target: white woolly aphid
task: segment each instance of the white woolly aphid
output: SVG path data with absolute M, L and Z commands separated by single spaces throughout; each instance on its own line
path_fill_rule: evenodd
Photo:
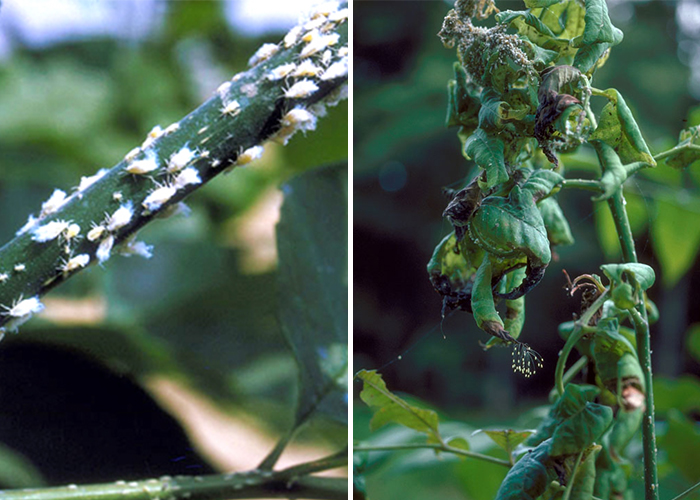
M 313 55 L 325 49 L 330 46 L 337 44 L 340 38 L 340 35 L 336 33 L 332 33 L 327 35 L 313 35 L 310 40 L 300 53 L 300 58 L 304 59 Z
M 90 231 L 87 233 L 87 239 L 92 242 L 93 242 L 99 239 L 103 235 L 106 230 L 106 228 L 102 225 L 97 225 L 93 227 L 92 227 Z
M 248 63 L 249 67 L 253 67 L 262 62 L 268 59 L 274 55 L 280 49 L 276 44 L 268 43 L 263 44 L 249 60 Z
M 328 16 L 328 20 L 334 22 L 341 22 L 346 20 L 349 16 L 349 10 L 348 8 L 344 8 L 339 10 L 338 10 L 329 14 Z
M 41 243 L 47 242 L 55 239 L 65 230 L 70 226 L 70 222 L 60 220 L 56 221 L 52 221 L 44 225 L 38 227 L 33 230 L 32 240 Z
M 6 312 L 2 313 L 6 316 L 10 316 L 11 320 L 6 323 L 5 328 L 12 332 L 17 331 L 18 327 L 30 319 L 34 313 L 38 313 L 44 309 L 44 305 L 39 300 L 38 296 L 27 299 L 17 301 L 11 308 L 3 305 L 2 307 L 6 309 Z
M 247 149 L 238 156 L 236 160 L 236 165 L 240 166 L 245 165 L 249 163 L 262 157 L 264 150 L 264 146 L 258 145 Z
M 79 269 L 85 267 L 89 264 L 90 260 L 90 256 L 87 254 L 80 254 L 73 257 L 64 263 L 64 264 L 58 269 L 64 273 L 69 273 Z
M 148 259 L 152 258 L 153 254 L 153 246 L 145 243 L 145 242 L 136 240 L 136 235 L 134 235 L 118 247 L 119 254 L 128 257 L 135 255 Z
M 115 240 L 114 236 L 110 234 L 105 238 L 99 244 L 95 255 L 101 264 L 107 261 L 110 257 L 112 248 Z
M 224 114 L 228 115 L 233 116 L 237 115 L 240 111 L 241 107 L 238 101 L 234 100 L 224 105 L 226 106 L 221 108 L 221 113 Z
M 151 146 L 164 132 L 160 125 L 155 125 L 152 129 L 148 134 L 141 147 L 144 150 Z
M 160 167 L 159 166 L 155 152 L 151 151 L 148 151 L 143 159 L 131 162 L 124 168 L 128 173 L 136 175 L 142 175 L 147 174 L 156 170 Z
M 168 202 L 177 192 L 177 188 L 172 185 L 166 185 L 158 187 L 154 190 L 146 197 L 142 203 L 143 207 L 150 211 L 156 211 L 164 204 Z
M 348 57 L 344 57 L 332 64 L 321 76 L 321 80 L 326 81 L 348 76 Z
M 321 73 L 322 69 L 314 64 L 312 60 L 308 59 L 300 63 L 293 72 L 291 76 L 298 77 L 302 77 L 309 76 L 313 77 Z
M 302 26 L 295 26 L 286 34 L 283 40 L 285 47 L 288 48 L 292 47 L 297 41 L 303 30 Z
M 170 157 L 166 169 L 168 173 L 176 173 L 184 168 L 195 159 L 197 155 L 196 151 L 192 151 L 186 146 L 184 146 Z
M 52 194 L 47 201 L 43 203 L 41 208 L 40 219 L 46 216 L 54 213 L 60 209 L 64 205 L 67 200 L 67 196 L 65 192 L 57 188 Z
M 307 79 L 303 79 L 293 84 L 290 88 L 285 91 L 285 97 L 291 99 L 301 98 L 305 98 L 311 95 L 318 90 L 319 87 L 312 81 Z
M 284 64 L 272 69 L 266 78 L 271 81 L 276 81 L 281 79 L 287 76 L 293 72 L 297 66 L 293 63 L 287 63 L 289 64 Z
M 106 222 L 106 230 L 110 232 L 115 232 L 127 225 L 131 220 L 134 214 L 133 205 L 130 201 L 119 207 L 114 213 L 107 217 Z
M 82 193 L 86 190 L 92 185 L 104 176 L 108 171 L 108 169 L 101 169 L 93 175 L 85 177 L 85 176 L 81 177 L 80 183 L 77 189 L 78 191 L 78 195 L 82 197 Z
M 177 189 L 181 189 L 189 185 L 193 185 L 200 184 L 202 182 L 197 169 L 193 167 L 188 167 L 180 172 L 174 180 L 173 184 Z

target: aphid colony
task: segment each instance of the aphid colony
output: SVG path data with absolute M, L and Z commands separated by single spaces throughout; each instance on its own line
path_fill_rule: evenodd
M 269 81 L 293 79 L 283 91 L 283 98 L 291 100 L 303 100 L 320 90 L 318 83 L 348 77 L 348 47 L 336 48 L 341 36 L 332 30 L 348 18 L 348 8 L 340 9 L 337 1 L 331 1 L 318 6 L 303 25 L 294 27 L 284 38 L 281 45 L 263 44 L 248 62 L 251 67 L 261 64 L 275 55 L 281 47 L 290 48 L 299 43 L 305 43 L 299 53 L 299 63 L 289 62 L 270 69 L 265 76 Z M 172 199 L 184 188 L 202 183 L 199 170 L 192 165 L 195 161 L 210 158 L 210 151 L 184 146 L 175 152 L 161 165 L 154 146 L 159 139 L 180 129 L 181 124 L 177 121 L 164 129 L 157 125 L 147 135 L 143 143 L 126 154 L 124 171 L 127 175 L 151 180 L 155 185 L 141 203 L 143 216 L 160 210 L 159 216 L 167 216 L 188 211 L 183 203 L 171 204 Z M 30 215 L 26 224 L 17 232 L 17 236 L 30 232 L 32 241 L 43 245 L 57 240 L 63 247 L 66 257 L 62 258 L 56 270 L 65 276 L 88 266 L 92 258 L 88 252 L 73 255 L 75 243 L 82 238 L 80 225 L 70 220 L 56 219 L 43 223 L 75 198 L 80 199 L 89 188 L 109 172 L 106 168 L 93 175 L 83 178 L 70 196 L 59 188 L 43 203 L 38 218 Z M 122 202 L 124 197 L 121 191 L 112 193 L 112 199 L 120 205 L 99 222 L 94 222 L 85 236 L 87 241 L 96 244 L 95 257 L 100 265 L 109 259 L 120 232 L 135 220 L 136 209 L 132 201 Z M 304 132 L 315 129 L 317 117 L 325 115 L 325 104 L 335 105 L 343 96 L 342 90 L 325 103 L 320 102 L 309 106 L 295 105 L 280 120 L 280 128 L 272 139 L 285 145 L 293 134 L 300 130 Z M 18 327 L 44 308 L 37 295 L 24 300 L 21 295 L 10 307 L 0 304 L 5 311 L 0 314 L 9 318 L 5 326 L 0 328 L 0 337 L 6 330 L 16 331 Z M 222 117 L 235 118 L 242 110 L 241 103 L 231 97 L 232 82 L 239 80 L 244 74 L 239 74 L 216 89 L 222 104 L 220 110 Z M 152 247 L 132 236 L 120 243 L 119 251 L 124 255 L 139 255 L 149 259 L 152 255 Z M 264 152 L 263 145 L 254 145 L 239 152 L 233 165 L 242 166 L 260 158 Z M 258 84 L 251 82 L 241 87 L 242 97 L 253 98 L 258 92 Z M 199 148 L 212 137 L 207 126 L 198 129 Z M 25 263 L 15 263 L 12 273 L 19 274 L 26 272 Z M 526 370 L 532 369 L 532 355 L 526 352 L 527 362 L 521 362 Z M 0 275 L 0 285 L 13 276 L 3 271 Z M 215 168 L 221 165 L 221 158 L 213 158 L 209 167 Z M 161 176 L 158 181 L 152 176 Z

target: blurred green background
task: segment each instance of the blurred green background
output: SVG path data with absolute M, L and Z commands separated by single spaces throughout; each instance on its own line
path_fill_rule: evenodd
M 448 422 L 446 431 L 465 436 L 482 427 L 534 428 L 553 383 L 557 354 L 563 345 L 556 326 L 578 312 L 578 300 L 566 297 L 563 268 L 573 277 L 583 273 L 600 273 L 599 265 L 619 259 L 619 247 L 606 204 L 592 203 L 588 192 L 568 190 L 558 196 L 576 239 L 575 246 L 557 248 L 558 259 L 550 265 L 544 280 L 527 296 L 527 320 L 521 337 L 544 356 L 544 368 L 529 380 L 512 373 L 509 349 L 482 351 L 477 342 L 488 340 L 467 313 L 456 313 L 440 322 L 441 299 L 429 283 L 425 267 L 436 244 L 453 228 L 440 216 L 448 201 L 441 195 L 441 187 L 461 187 L 473 164 L 462 157 L 456 129 L 445 129 L 446 88 L 457 53 L 444 48 L 436 35 L 452 2 L 430 1 L 391 2 L 355 1 L 354 60 L 354 369 L 379 369 L 390 389 L 406 393 L 439 411 Z M 661 320 L 651 328 L 658 417 L 661 483 L 668 498 L 700 480 L 697 454 L 700 449 L 700 273 L 700 164 L 679 173 L 662 164 L 626 183 L 627 203 L 641 261 L 655 267 L 658 281 L 649 295 L 661 309 Z M 700 123 L 700 82 L 698 2 L 609 1 L 611 19 L 626 34 L 622 43 L 613 49 L 607 64 L 596 75 L 592 84 L 598 88 L 617 87 L 632 109 L 653 152 L 661 152 L 676 143 L 679 130 Z M 367 487 L 372 499 L 408 498 L 492 498 L 507 469 L 498 466 L 423 452 L 369 454 Z M 569 177 L 593 178 L 597 173 L 595 156 L 589 147 L 563 159 Z M 354 439 L 369 439 L 369 410 L 356 396 L 360 386 L 355 385 Z M 399 442 L 412 432 L 388 426 L 372 436 L 372 445 Z M 496 454 L 483 434 L 469 439 L 473 450 Z M 641 450 L 639 441 L 629 448 L 637 476 L 641 478 Z M 522 1 L 496 1 L 500 9 L 524 10 Z
M 150 224 L 139 237 L 155 247 L 153 259 L 113 257 L 106 266 L 89 268 L 45 297 L 46 311 L 0 344 L 0 488 L 144 478 L 167 474 L 200 474 L 216 469 L 236 470 L 255 467 L 291 424 L 295 406 L 296 366 L 277 322 L 278 295 L 275 227 L 283 197 L 279 187 L 295 175 L 317 166 L 347 159 L 347 102 L 343 102 L 320 121 L 318 131 L 294 138 L 288 146 L 268 145 L 263 159 L 250 166 L 219 177 L 187 199 L 193 214 Z M 7 0 L 0 10 L 0 217 L 0 241 L 7 242 L 57 187 L 67 191 L 84 177 L 116 164 L 157 125 L 164 127 L 184 116 L 211 96 L 220 83 L 247 69 L 247 60 L 263 42 L 278 42 L 308 7 L 308 2 L 285 2 L 297 11 L 290 19 L 250 34 L 250 21 L 229 22 L 244 2 L 101 2 L 64 2 L 56 8 L 75 9 L 73 24 L 62 25 L 63 17 L 52 18 L 48 2 L 21 2 L 62 35 L 38 41 L 32 36 L 33 15 L 21 18 Z M 320 418 L 300 436 L 288 459 L 297 462 L 339 449 L 347 440 L 347 427 Z M 260 4 L 270 19 L 275 8 Z M 94 25 L 99 10 L 103 25 Z

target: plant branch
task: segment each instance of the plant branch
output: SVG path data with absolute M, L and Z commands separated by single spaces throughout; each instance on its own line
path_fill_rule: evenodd
M 277 45 L 266 44 L 251 59 L 252 68 L 223 83 L 211 98 L 184 118 L 163 130 L 154 127 L 141 146 L 132 150 L 114 167 L 83 179 L 70 195 L 58 189 L 44 205 L 38 217 L 32 216 L 16 237 L 0 249 L 0 303 L 6 310 L 0 317 L 0 326 L 12 330 L 43 307 L 37 298 L 94 262 L 105 263 L 113 250 L 150 257 L 150 247 L 130 240 L 142 227 L 156 218 L 172 214 L 181 200 L 229 167 L 245 164 L 260 156 L 265 142 L 271 140 L 286 143 L 294 132 L 315 129 L 317 116 L 325 114 L 325 105 L 334 105 L 346 95 L 347 84 L 348 42 L 347 10 L 339 10 L 323 19 L 323 24 L 307 44 L 303 39 L 303 25 Z M 319 64 L 316 76 L 292 76 L 291 72 L 301 60 Z M 324 73 L 320 69 L 325 61 L 329 65 Z
M 690 144 L 678 145 L 666 151 L 659 153 L 654 156 L 654 160 L 658 161 L 663 159 L 671 155 L 685 150 L 694 151 L 700 151 L 700 145 L 689 143 Z
M 290 498 L 343 500 L 347 498 L 347 478 L 308 477 L 292 478 L 282 472 L 276 473 L 265 471 L 250 471 L 223 475 L 163 477 L 159 479 L 152 479 L 132 482 L 118 481 L 113 483 L 81 486 L 72 485 L 61 487 L 0 491 L 0 499 L 5 500 L 155 500 L 164 498 L 198 500 L 221 500 L 251 498 Z
M 564 188 L 576 188 L 593 191 L 600 193 L 604 193 L 604 189 L 599 180 L 579 179 L 564 179 L 562 186 Z
M 582 315 L 580 319 L 576 322 L 576 326 L 569 336 L 564 346 L 560 352 L 555 372 L 555 384 L 560 397 L 564 392 L 564 370 L 568 356 L 573 348 L 583 336 L 586 332 L 585 328 L 593 316 L 604 303 L 607 296 L 608 290 L 604 290 L 598 297 Z
M 646 391 L 645 411 L 642 423 L 644 457 L 645 495 L 645 500 L 659 500 L 658 483 L 653 392 L 650 339 L 649 330 L 643 293 L 640 291 L 640 303 L 636 308 L 629 311 L 634 323 L 637 342 L 637 351 L 645 381 Z M 622 189 L 618 188 L 608 201 L 621 245 L 624 262 L 637 263 L 637 258 L 632 233 L 626 211 Z
M 393 451 L 397 451 L 417 449 L 432 449 L 466 457 L 474 458 L 480 460 L 504 466 L 509 468 L 513 465 L 508 461 L 486 455 L 457 448 L 444 444 L 427 444 L 411 444 L 397 445 L 375 446 L 357 446 L 353 447 L 353 452 Z
M 580 463 L 583 456 L 583 450 L 578 455 L 569 477 L 568 480 L 567 485 L 562 497 L 562 500 L 569 500 L 573 487 Z
M 277 476 L 290 478 L 308 475 L 317 472 L 348 466 L 348 449 L 346 446 L 342 451 L 317 460 L 296 465 L 280 471 L 276 473 Z

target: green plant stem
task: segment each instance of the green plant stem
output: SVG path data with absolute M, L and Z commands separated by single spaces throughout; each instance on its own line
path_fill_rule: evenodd
M 637 342 L 637 351 L 644 377 L 646 388 L 646 405 L 642 426 L 644 456 L 645 500 L 659 500 L 655 429 L 650 340 L 646 309 L 643 296 L 640 292 L 640 303 L 635 309 L 630 311 L 634 323 Z M 625 207 L 624 196 L 621 188 L 618 188 L 608 201 L 620 242 L 624 261 L 628 263 L 637 263 L 637 258 L 633 238 Z
M 563 376 L 562 381 L 564 386 L 570 382 L 588 363 L 588 357 L 584 355 L 575 362 L 566 372 Z M 583 328 L 581 329 L 585 331 L 587 329 Z
M 392 451 L 397 451 L 419 449 L 432 449 L 472 458 L 504 466 L 509 468 L 513 465 L 508 461 L 486 455 L 457 448 L 444 444 L 427 444 L 411 444 L 397 445 L 375 446 L 355 446 L 353 449 L 354 452 Z
M 583 455 L 583 450 L 578 455 L 569 477 L 567 485 L 562 497 L 562 500 L 569 500 L 577 472 Z
M 81 486 L 72 485 L 68 486 L 36 489 L 10 490 L 0 492 L 0 500 L 154 500 L 166 498 L 177 500 L 221 500 L 251 498 L 292 498 L 342 500 L 348 499 L 347 479 L 341 478 L 313 477 L 309 476 L 296 478 L 281 472 L 277 473 L 250 471 L 251 472 L 222 475 L 163 477 L 156 479 L 129 482 L 121 481 L 111 483 Z
M 604 290 L 582 315 L 580 319 L 576 322 L 576 326 L 569 336 L 564 346 L 560 352 L 555 372 L 555 383 L 559 396 L 563 395 L 564 391 L 564 371 L 567 359 L 571 351 L 578 342 L 586 333 L 586 329 L 582 327 L 588 324 L 592 317 L 604 303 L 607 296 L 608 290 Z
M 106 261 L 112 250 L 130 250 L 122 245 L 146 224 L 168 215 L 188 195 L 230 167 L 248 162 L 259 153 L 261 145 L 270 140 L 285 142 L 294 131 L 312 129 L 316 114 L 323 115 L 326 104 L 333 105 L 343 98 L 348 75 L 325 79 L 321 76 L 306 78 L 269 78 L 274 69 L 306 59 L 316 61 L 322 54 L 302 58 L 302 51 L 309 46 L 299 38 L 295 44 L 280 43 L 271 56 L 222 84 L 212 97 L 188 115 L 165 129 L 151 132 L 140 148 L 136 148 L 109 170 L 105 169 L 73 189 L 62 185 L 65 199 L 42 207 L 41 213 L 0 249 L 0 305 L 8 309 L 21 300 L 40 296 L 93 263 Z M 331 49 L 331 61 L 343 65 L 340 49 L 348 44 L 348 22 L 342 21 L 326 23 L 327 33 L 339 36 Z M 69 239 L 64 231 L 50 237 L 42 236 L 51 223 L 79 228 Z M 127 207 L 133 213 L 119 224 L 110 223 L 110 216 Z M 285 118 L 290 109 L 304 108 L 302 117 Z M 0 327 L 14 318 L 4 310 L 0 317 Z M 67 267 L 67 260 L 79 255 L 82 263 Z M 103 227 L 101 234 L 87 237 L 93 227 Z M 186 168 L 190 176 L 178 178 L 177 174 Z M 173 160 L 178 153 L 179 161 Z
M 563 182 L 562 187 L 567 188 L 576 188 L 593 191 L 600 193 L 604 193 L 604 188 L 598 180 L 578 179 L 565 179 Z
M 682 493 L 672 499 L 673 500 L 681 500 L 687 497 L 688 496 L 696 490 L 700 489 L 700 481 Z
M 693 144 L 686 144 L 684 145 L 678 145 L 666 151 L 659 153 L 654 156 L 654 160 L 658 161 L 667 157 L 675 153 L 685 150 L 700 151 L 700 146 Z

